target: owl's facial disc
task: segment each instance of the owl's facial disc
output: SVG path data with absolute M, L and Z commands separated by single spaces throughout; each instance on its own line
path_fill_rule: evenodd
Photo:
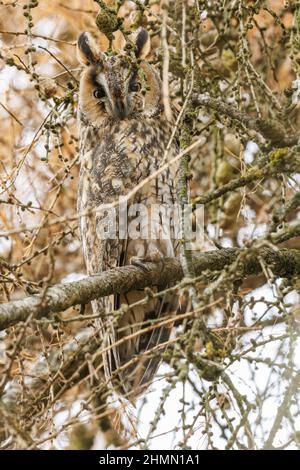
M 99 104 L 107 113 L 109 115 L 115 119 L 124 119 L 132 113 L 134 106 L 136 94 L 140 91 L 140 84 L 135 73 L 130 73 L 128 68 L 123 70 L 120 74 L 120 68 L 115 72 L 113 65 L 106 70 L 106 73 L 100 72 L 95 74 L 93 80 L 94 84 L 93 91 L 93 95 Z
M 126 95 L 120 83 L 116 83 L 110 84 L 103 73 L 100 73 L 94 77 L 94 85 L 95 87 L 93 93 L 95 99 L 96 99 L 100 106 L 104 107 L 106 112 L 112 117 L 116 119 L 124 119 L 131 113 L 131 108 Z
M 117 119 L 124 119 L 144 112 L 148 115 L 157 113 L 160 109 L 160 91 L 161 87 L 159 78 L 149 64 L 144 60 L 150 51 L 150 37 L 146 30 L 140 28 L 135 39 L 135 57 L 123 51 L 116 55 L 112 55 L 102 52 L 97 44 L 89 33 L 84 32 L 79 36 L 77 49 L 78 59 L 85 68 L 81 78 L 80 87 L 80 108 L 85 116 L 96 125 L 100 125 L 107 116 Z M 142 81 L 142 91 L 140 82 L 139 75 Z

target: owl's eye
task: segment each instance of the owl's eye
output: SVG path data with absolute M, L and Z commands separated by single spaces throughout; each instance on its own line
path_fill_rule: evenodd
M 105 91 L 103 87 L 99 87 L 95 90 L 94 90 L 93 94 L 96 99 L 104 98 L 106 95 Z
M 129 91 L 132 92 L 138 92 L 140 90 L 141 86 L 139 82 L 134 81 L 129 84 Z

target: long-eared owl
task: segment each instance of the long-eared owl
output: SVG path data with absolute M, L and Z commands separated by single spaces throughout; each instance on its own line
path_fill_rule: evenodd
M 151 179 L 151 175 L 162 165 L 167 145 L 170 159 L 178 153 L 176 142 L 169 143 L 173 125 L 166 120 L 162 103 L 161 83 L 158 72 L 146 59 L 150 49 L 150 40 L 147 31 L 141 29 L 136 36 L 134 47 L 130 52 L 120 52 L 114 55 L 102 52 L 89 33 L 82 33 L 78 40 L 78 57 L 84 67 L 80 83 L 78 118 L 81 166 L 78 190 L 78 211 L 80 215 L 80 228 L 87 271 L 90 275 L 134 262 L 155 261 L 162 263 L 164 256 L 177 256 L 177 245 L 174 235 L 174 220 L 170 224 L 170 230 L 166 230 L 159 208 L 167 209 L 176 206 L 176 168 L 174 164 Z M 174 296 L 165 295 L 126 309 L 117 321 L 113 319 L 113 312 L 124 304 L 128 306 L 145 298 L 144 291 L 135 290 L 127 293 L 92 301 L 93 312 L 101 317 L 101 334 L 103 341 L 103 367 L 107 378 L 116 390 L 131 400 L 144 390 L 151 381 L 160 362 L 161 345 L 169 340 L 171 324 L 137 334 L 145 321 L 151 322 L 175 311 L 177 300 Z M 132 197 L 126 202 L 125 215 L 120 203 L 132 191 Z M 147 182 L 134 192 L 134 188 L 148 178 Z M 127 228 L 125 237 L 119 233 Z

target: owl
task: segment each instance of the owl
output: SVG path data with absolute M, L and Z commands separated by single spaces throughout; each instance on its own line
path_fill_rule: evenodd
M 80 83 L 78 109 L 78 126 L 80 141 L 80 172 L 78 190 L 78 208 L 83 249 L 88 274 L 92 275 L 113 268 L 135 263 L 143 269 L 146 261 L 163 263 L 163 258 L 177 256 L 178 250 L 174 232 L 175 219 L 171 217 L 170 229 L 166 230 L 161 211 L 176 207 L 177 202 L 176 187 L 177 167 L 173 165 L 153 178 L 151 176 L 162 164 L 168 145 L 168 158 L 174 157 L 178 152 L 176 141 L 169 144 L 173 126 L 165 117 L 162 102 L 161 82 L 158 72 L 146 59 L 150 49 L 150 39 L 146 30 L 141 29 L 136 36 L 132 49 L 114 55 L 102 52 L 89 33 L 83 32 L 78 39 L 78 57 L 83 67 Z M 175 296 L 165 295 L 137 305 L 133 305 L 145 298 L 144 291 L 135 290 L 126 293 L 92 301 L 93 312 L 100 317 L 103 354 L 103 368 L 108 382 L 117 392 L 122 394 L 130 400 L 134 399 L 148 387 L 160 363 L 161 345 L 170 338 L 171 325 L 153 329 L 137 334 L 141 329 L 152 322 L 176 311 L 177 300 Z M 113 313 L 123 305 L 128 306 L 117 321 Z M 167 286 L 159 285 L 155 291 Z M 138 184 L 140 189 L 134 191 Z

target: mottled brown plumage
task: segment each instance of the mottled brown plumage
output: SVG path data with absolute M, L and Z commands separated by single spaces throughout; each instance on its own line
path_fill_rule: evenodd
M 103 230 L 113 228 L 113 214 L 118 215 L 118 201 L 120 196 L 124 196 L 160 167 L 171 133 L 172 126 L 165 118 L 161 101 L 161 86 L 158 74 L 143 57 L 149 48 L 149 37 L 143 29 L 137 36 L 136 58 L 124 53 L 111 57 L 99 51 L 87 33 L 82 33 L 78 41 L 79 58 L 85 67 L 81 77 L 78 115 L 79 133 L 81 142 L 80 151 L 81 166 L 78 193 L 78 212 L 93 210 L 92 215 L 80 217 L 80 227 L 88 275 L 129 263 L 136 258 L 157 260 L 165 256 L 175 256 L 177 248 L 171 233 L 167 239 L 155 239 L 155 233 L 149 233 L 149 238 L 103 239 Z M 103 354 L 104 366 L 107 377 L 115 388 L 131 399 L 139 394 L 150 382 L 159 364 L 159 358 L 141 354 L 168 339 L 171 331 L 169 327 L 155 330 L 125 341 Z M 160 317 L 175 310 L 176 299 L 153 300 L 146 306 L 137 306 L 131 309 L 118 320 L 118 325 L 113 325 L 112 318 L 108 313 L 124 304 L 129 305 L 144 298 L 144 292 L 136 291 L 124 295 L 93 301 L 93 313 L 103 312 L 101 322 L 104 347 L 108 347 L 115 342 L 139 330 L 143 321 Z M 169 208 L 176 202 L 175 179 L 177 169 L 173 166 L 143 186 L 128 202 L 128 208 L 132 203 L 143 202 L 146 206 L 148 215 L 153 204 L 163 204 Z M 140 218 L 140 231 L 148 229 L 147 218 Z M 111 203 L 115 204 L 115 208 L 103 213 L 100 207 Z M 170 159 L 177 153 L 176 143 L 172 143 L 169 154 Z M 136 217 L 128 213 L 128 225 Z M 154 223 L 151 232 L 159 230 Z M 122 372 L 115 372 L 121 366 Z

